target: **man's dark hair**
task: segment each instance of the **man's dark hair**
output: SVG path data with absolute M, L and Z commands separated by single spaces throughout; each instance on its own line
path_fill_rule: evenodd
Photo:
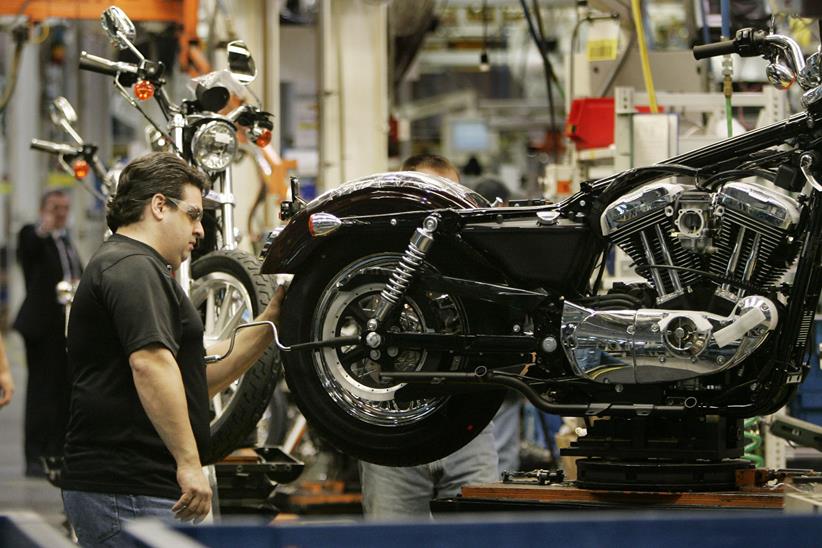
M 402 167 L 402 171 L 417 171 L 421 168 L 428 168 L 437 171 L 442 171 L 451 170 L 459 174 L 459 171 L 449 160 L 442 156 L 434 154 L 419 154 L 411 156 L 404 161 Z
M 503 182 L 497 179 L 489 177 L 486 177 L 477 182 L 474 188 L 475 192 L 481 195 L 493 204 L 496 198 L 499 198 L 506 202 L 510 199 L 511 192 Z
M 56 189 L 52 188 L 47 190 L 41 195 L 40 203 L 40 207 L 41 211 L 45 206 L 49 198 L 54 197 L 67 197 L 70 195 L 63 189 L 58 188 Z
M 119 228 L 139 221 L 142 217 L 145 206 L 154 195 L 158 193 L 174 199 L 181 199 L 184 185 L 190 184 L 203 191 L 209 182 L 205 174 L 192 166 L 174 154 L 163 152 L 152 152 L 130 162 L 122 171 L 119 177 L 117 191 L 113 198 L 109 201 L 106 219 L 109 227 L 113 232 Z M 173 203 L 169 203 L 169 207 L 175 207 Z

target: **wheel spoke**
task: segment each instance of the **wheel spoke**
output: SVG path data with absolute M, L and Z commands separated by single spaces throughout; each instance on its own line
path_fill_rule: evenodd
M 243 315 L 244 307 L 239 307 L 230 314 L 221 318 L 220 329 L 218 333 L 218 340 L 222 340 L 229 339 L 236 327 L 243 323 Z
M 221 394 L 216 394 L 212 399 L 212 405 L 215 415 L 216 416 L 220 416 L 223 411 L 223 403 Z
M 339 354 L 339 359 L 341 364 L 347 368 L 351 364 L 361 360 L 366 357 L 367 351 L 364 347 L 360 346 L 351 350 L 348 352 Z
M 349 313 L 358 323 L 364 327 L 367 323 L 370 317 L 362 308 L 358 303 L 354 302 L 345 310 L 345 313 Z

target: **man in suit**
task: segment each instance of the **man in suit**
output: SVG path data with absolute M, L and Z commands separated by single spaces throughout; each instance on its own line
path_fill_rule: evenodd
M 65 313 L 63 305 L 58 302 L 56 288 L 60 281 L 73 282 L 79 278 L 82 271 L 80 260 L 67 234 L 66 226 L 70 209 L 70 198 L 63 190 L 48 190 L 41 199 L 38 223 L 24 226 L 19 233 L 17 255 L 25 277 L 26 296 L 13 326 L 24 337 L 28 374 L 25 410 L 24 444 L 27 476 L 45 476 L 41 457 L 61 456 L 68 413 L 69 391 L 65 342 Z

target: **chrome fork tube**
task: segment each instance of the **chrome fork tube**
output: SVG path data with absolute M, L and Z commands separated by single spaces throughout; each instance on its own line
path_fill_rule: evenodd
M 185 118 L 180 112 L 175 112 L 171 120 L 172 134 L 177 151 L 181 154 L 184 149 L 183 136 L 183 132 L 185 124 Z M 182 262 L 176 273 L 176 278 L 186 296 L 190 296 L 191 282 L 191 257 Z
M 232 175 L 233 167 L 231 165 L 223 172 L 221 192 L 224 198 L 220 207 L 221 217 L 222 249 L 229 250 L 237 249 L 237 244 L 235 236 L 235 228 L 234 213 L 235 201 L 233 191 L 233 184 Z

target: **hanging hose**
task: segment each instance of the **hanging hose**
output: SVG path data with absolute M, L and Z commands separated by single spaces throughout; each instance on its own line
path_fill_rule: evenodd
M 733 87 L 732 83 L 733 67 L 733 63 L 731 55 L 725 55 L 722 62 L 723 72 L 723 92 L 725 99 L 725 107 L 727 130 L 727 138 L 732 137 L 733 133 L 732 99 Z M 721 0 L 722 40 L 730 40 L 730 0 Z
M 553 93 L 553 81 L 555 77 L 553 69 L 545 48 L 544 39 L 538 32 L 530 13 L 526 0 L 520 0 L 521 5 L 523 12 L 530 34 L 536 45 L 541 58 L 542 59 L 548 97 L 549 109 L 550 131 L 552 132 L 556 131 L 555 111 Z M 559 161 L 559 140 L 554 138 L 552 147 L 555 161 Z
M 753 462 L 756 467 L 765 467 L 765 461 L 761 454 L 762 440 L 759 423 L 759 417 L 753 417 L 744 420 L 744 437 L 746 441 L 744 449 L 743 459 Z
M 640 53 L 641 63 L 643 76 L 649 100 L 650 109 L 652 113 L 658 113 L 658 109 L 652 75 L 648 54 L 647 46 L 642 17 L 641 3 L 640 0 L 632 0 L 632 10 Z
M 25 44 L 28 39 L 27 30 L 23 33 L 18 27 L 12 31 L 14 40 L 14 50 L 11 65 L 5 87 L 0 95 L 0 113 L 4 112 L 10 101 L 15 89 L 18 77 L 22 54 Z

